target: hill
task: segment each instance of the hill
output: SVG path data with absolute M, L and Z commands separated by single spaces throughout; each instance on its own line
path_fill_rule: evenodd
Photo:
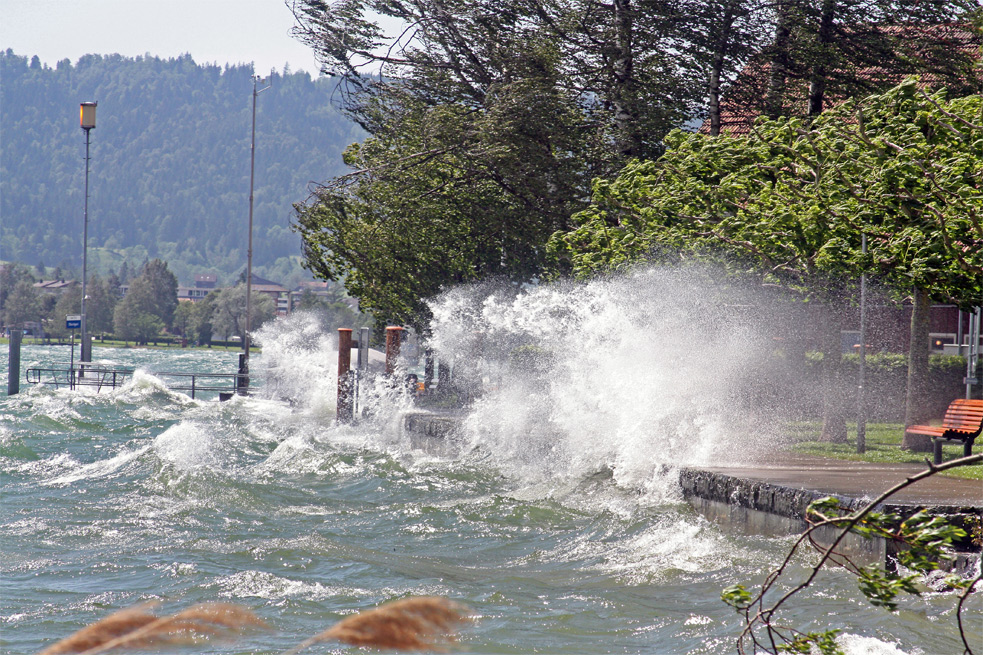
M 81 271 L 85 139 L 77 118 L 81 101 L 98 101 L 97 127 L 91 133 L 89 221 L 89 271 L 103 274 L 118 270 L 125 261 L 132 271 L 150 257 L 165 259 L 184 284 L 200 273 L 213 273 L 229 283 L 243 271 L 246 262 L 253 69 L 249 66 L 197 65 L 189 55 L 173 59 L 88 55 L 73 65 L 67 58 L 52 68 L 8 50 L 0 54 L 0 178 L 3 187 L 0 196 L 0 259 Z M 288 283 L 304 275 L 299 268 L 300 238 L 290 230 L 293 203 L 305 200 L 310 184 L 343 172 L 342 151 L 363 134 L 332 102 L 333 79 L 286 71 L 271 75 L 272 87 L 258 96 L 256 127 L 256 175 L 254 191 L 254 269 L 257 274 Z

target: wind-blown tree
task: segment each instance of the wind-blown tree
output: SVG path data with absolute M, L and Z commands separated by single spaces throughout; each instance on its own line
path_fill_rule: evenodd
M 86 291 L 88 298 L 86 305 L 86 325 L 89 333 L 110 332 L 114 330 L 114 311 L 118 298 L 108 291 L 106 284 L 100 277 L 94 275 L 89 280 Z M 81 285 L 76 285 L 59 295 L 57 301 L 48 316 L 48 330 L 52 336 L 65 337 L 71 333 L 65 326 L 65 316 L 73 314 L 79 314 L 81 310 Z
M 694 66 L 680 65 L 691 56 L 681 49 L 683 19 L 666 3 L 529 3 L 521 1 L 454 4 L 431 2 L 325 2 L 318 0 L 294 1 L 300 39 L 313 47 L 325 70 L 346 77 L 345 110 L 372 136 L 345 156 L 354 172 L 326 183 L 298 213 L 297 228 L 303 238 L 307 266 L 321 278 L 344 280 L 347 288 L 378 321 L 424 324 L 428 314 L 422 299 L 439 291 L 440 286 L 495 275 L 523 283 L 540 275 L 546 263 L 544 244 L 553 231 L 565 228 L 570 215 L 585 206 L 592 177 L 615 174 L 629 157 L 658 155 L 663 135 L 692 116 L 703 92 Z M 378 15 L 403 22 L 406 31 L 388 39 L 377 23 Z
M 209 295 L 212 311 L 210 323 L 212 334 L 221 335 L 226 339 L 234 335 L 245 341 L 246 313 L 246 284 L 239 284 L 234 287 L 224 289 Z M 250 298 L 250 318 L 249 325 L 251 330 L 255 330 L 262 326 L 265 322 L 274 318 L 276 313 L 275 303 L 269 295 L 253 291 Z
M 113 328 L 113 314 L 118 298 L 118 293 L 110 284 L 109 279 L 104 279 L 97 275 L 93 275 L 87 285 L 87 292 L 86 313 L 87 329 L 91 332 L 111 332 Z
M 303 237 L 307 266 L 321 278 L 343 280 L 349 293 L 380 322 L 424 324 L 428 313 L 422 299 L 438 294 L 442 286 L 492 276 L 523 282 L 538 275 L 545 263 L 543 244 L 554 231 L 565 228 L 567 217 L 580 206 L 581 192 L 574 186 L 577 146 L 570 137 L 573 119 L 547 86 L 528 80 L 498 89 L 495 105 L 481 114 L 455 104 L 430 108 L 405 95 L 401 100 L 402 124 L 382 131 L 346 152 L 346 163 L 368 173 L 339 179 L 318 191 L 315 202 L 299 210 L 297 227 Z M 470 161 L 458 151 L 469 147 L 483 150 L 484 162 Z
M 845 122 L 837 132 L 823 122 L 821 149 L 842 151 L 848 163 L 829 172 L 855 197 L 855 204 L 842 209 L 853 213 L 854 219 L 870 240 L 870 257 L 856 259 L 861 266 L 874 272 L 897 289 L 909 291 L 913 302 L 905 425 L 926 422 L 932 411 L 926 404 L 928 375 L 929 306 L 932 301 L 954 303 L 966 308 L 983 304 L 983 94 L 950 99 L 942 92 L 932 94 L 920 89 L 913 78 L 874 101 L 851 102 L 838 109 L 828 120 Z M 906 435 L 902 447 L 930 451 L 930 440 Z
M 214 292 L 209 294 L 203 299 L 196 302 L 180 302 L 175 312 L 173 325 L 183 337 L 197 344 L 206 344 L 211 341 L 212 331 L 212 318 L 214 311 L 214 302 L 221 292 Z
M 655 254 L 678 253 L 707 258 L 724 258 L 732 268 L 831 304 L 831 292 L 868 269 L 899 289 L 910 290 L 912 285 L 929 297 L 968 306 L 983 298 L 983 211 L 980 95 L 946 101 L 943 94 L 927 95 L 912 79 L 885 94 L 842 104 L 807 125 L 804 119 L 759 120 L 751 135 L 731 139 L 673 133 L 667 141 L 670 150 L 657 162 L 632 162 L 614 182 L 596 181 L 592 206 L 577 216 L 577 229 L 556 235 L 550 246 L 582 276 L 626 266 Z M 844 416 L 827 387 L 823 437 L 845 439 Z M 827 381 L 834 379 L 839 350 L 836 322 L 828 321 L 824 346 Z M 861 234 L 870 236 L 869 254 L 861 255 Z M 913 352 L 927 343 L 927 338 L 913 343 Z M 914 378 L 924 375 L 912 363 Z
M 138 278 L 132 279 L 125 297 L 115 306 L 113 323 L 116 334 L 127 340 L 135 340 L 144 342 L 156 336 L 170 325 L 177 305 L 177 278 L 169 270 L 166 262 L 156 259 L 147 262 Z
M 40 321 L 42 312 L 40 295 L 34 285 L 33 280 L 28 277 L 24 277 L 15 280 L 9 289 L 4 289 L 5 293 L 2 306 L 2 316 L 4 325 L 9 327 L 20 328 L 27 322 Z

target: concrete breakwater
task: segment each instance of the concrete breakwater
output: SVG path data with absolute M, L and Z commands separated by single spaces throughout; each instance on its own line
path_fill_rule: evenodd
M 765 462 L 750 462 L 737 466 L 680 468 L 678 474 L 683 496 L 692 507 L 710 520 L 747 534 L 778 535 L 800 532 L 806 528 L 805 513 L 810 502 L 829 496 L 837 497 L 844 508 L 859 509 L 886 490 L 925 469 L 923 464 L 875 464 L 828 459 L 776 452 Z M 968 532 L 983 521 L 983 486 L 979 481 L 933 476 L 897 493 L 878 509 L 907 517 L 924 508 L 935 514 L 945 516 Z M 444 455 L 454 453 L 453 438 L 460 428 L 461 416 L 455 412 L 418 412 L 404 414 L 403 427 L 413 447 Z M 867 561 L 888 562 L 896 552 L 895 544 L 881 539 L 870 540 L 850 535 L 841 546 L 843 552 Z M 978 561 L 980 549 L 969 537 L 957 545 L 958 554 L 953 568 L 959 570 L 971 567 Z M 821 540 L 831 538 L 833 531 L 818 535 Z

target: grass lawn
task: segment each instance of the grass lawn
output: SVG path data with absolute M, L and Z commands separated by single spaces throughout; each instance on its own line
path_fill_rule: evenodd
M 142 348 L 172 350 L 171 349 L 231 351 L 241 351 L 242 347 L 238 345 L 225 346 L 221 345 L 203 346 L 195 346 L 189 345 L 183 348 L 175 344 L 161 341 L 155 345 L 152 341 L 146 345 L 139 345 L 134 342 L 106 339 L 107 340 L 93 339 L 92 343 L 93 349 L 102 348 Z M 21 346 L 36 345 L 48 345 L 44 340 L 31 337 L 23 337 Z M 8 338 L 0 337 L 0 345 L 6 345 L 10 342 Z M 261 348 L 251 345 L 250 352 L 261 352 Z M 59 342 L 58 345 L 68 345 L 68 339 L 63 343 Z M 79 345 L 78 339 L 76 345 Z
M 927 458 L 931 462 L 932 453 L 909 452 L 900 448 L 904 432 L 903 424 L 868 423 L 866 434 L 866 451 L 863 455 L 856 452 L 856 424 L 848 424 L 848 443 L 836 444 L 818 441 L 821 425 L 817 422 L 805 422 L 789 425 L 789 434 L 798 440 L 791 448 L 795 452 L 816 456 L 838 459 L 876 463 L 915 463 L 924 464 Z M 958 468 L 940 473 L 940 475 L 977 480 L 983 480 L 983 464 Z M 961 444 L 943 445 L 943 462 L 962 456 L 963 449 Z M 981 446 L 978 441 L 974 448 L 974 454 Z

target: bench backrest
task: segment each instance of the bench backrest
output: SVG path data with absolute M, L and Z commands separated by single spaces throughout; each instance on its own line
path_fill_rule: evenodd
M 956 399 L 950 404 L 943 419 L 943 428 L 979 434 L 983 426 L 983 400 Z

